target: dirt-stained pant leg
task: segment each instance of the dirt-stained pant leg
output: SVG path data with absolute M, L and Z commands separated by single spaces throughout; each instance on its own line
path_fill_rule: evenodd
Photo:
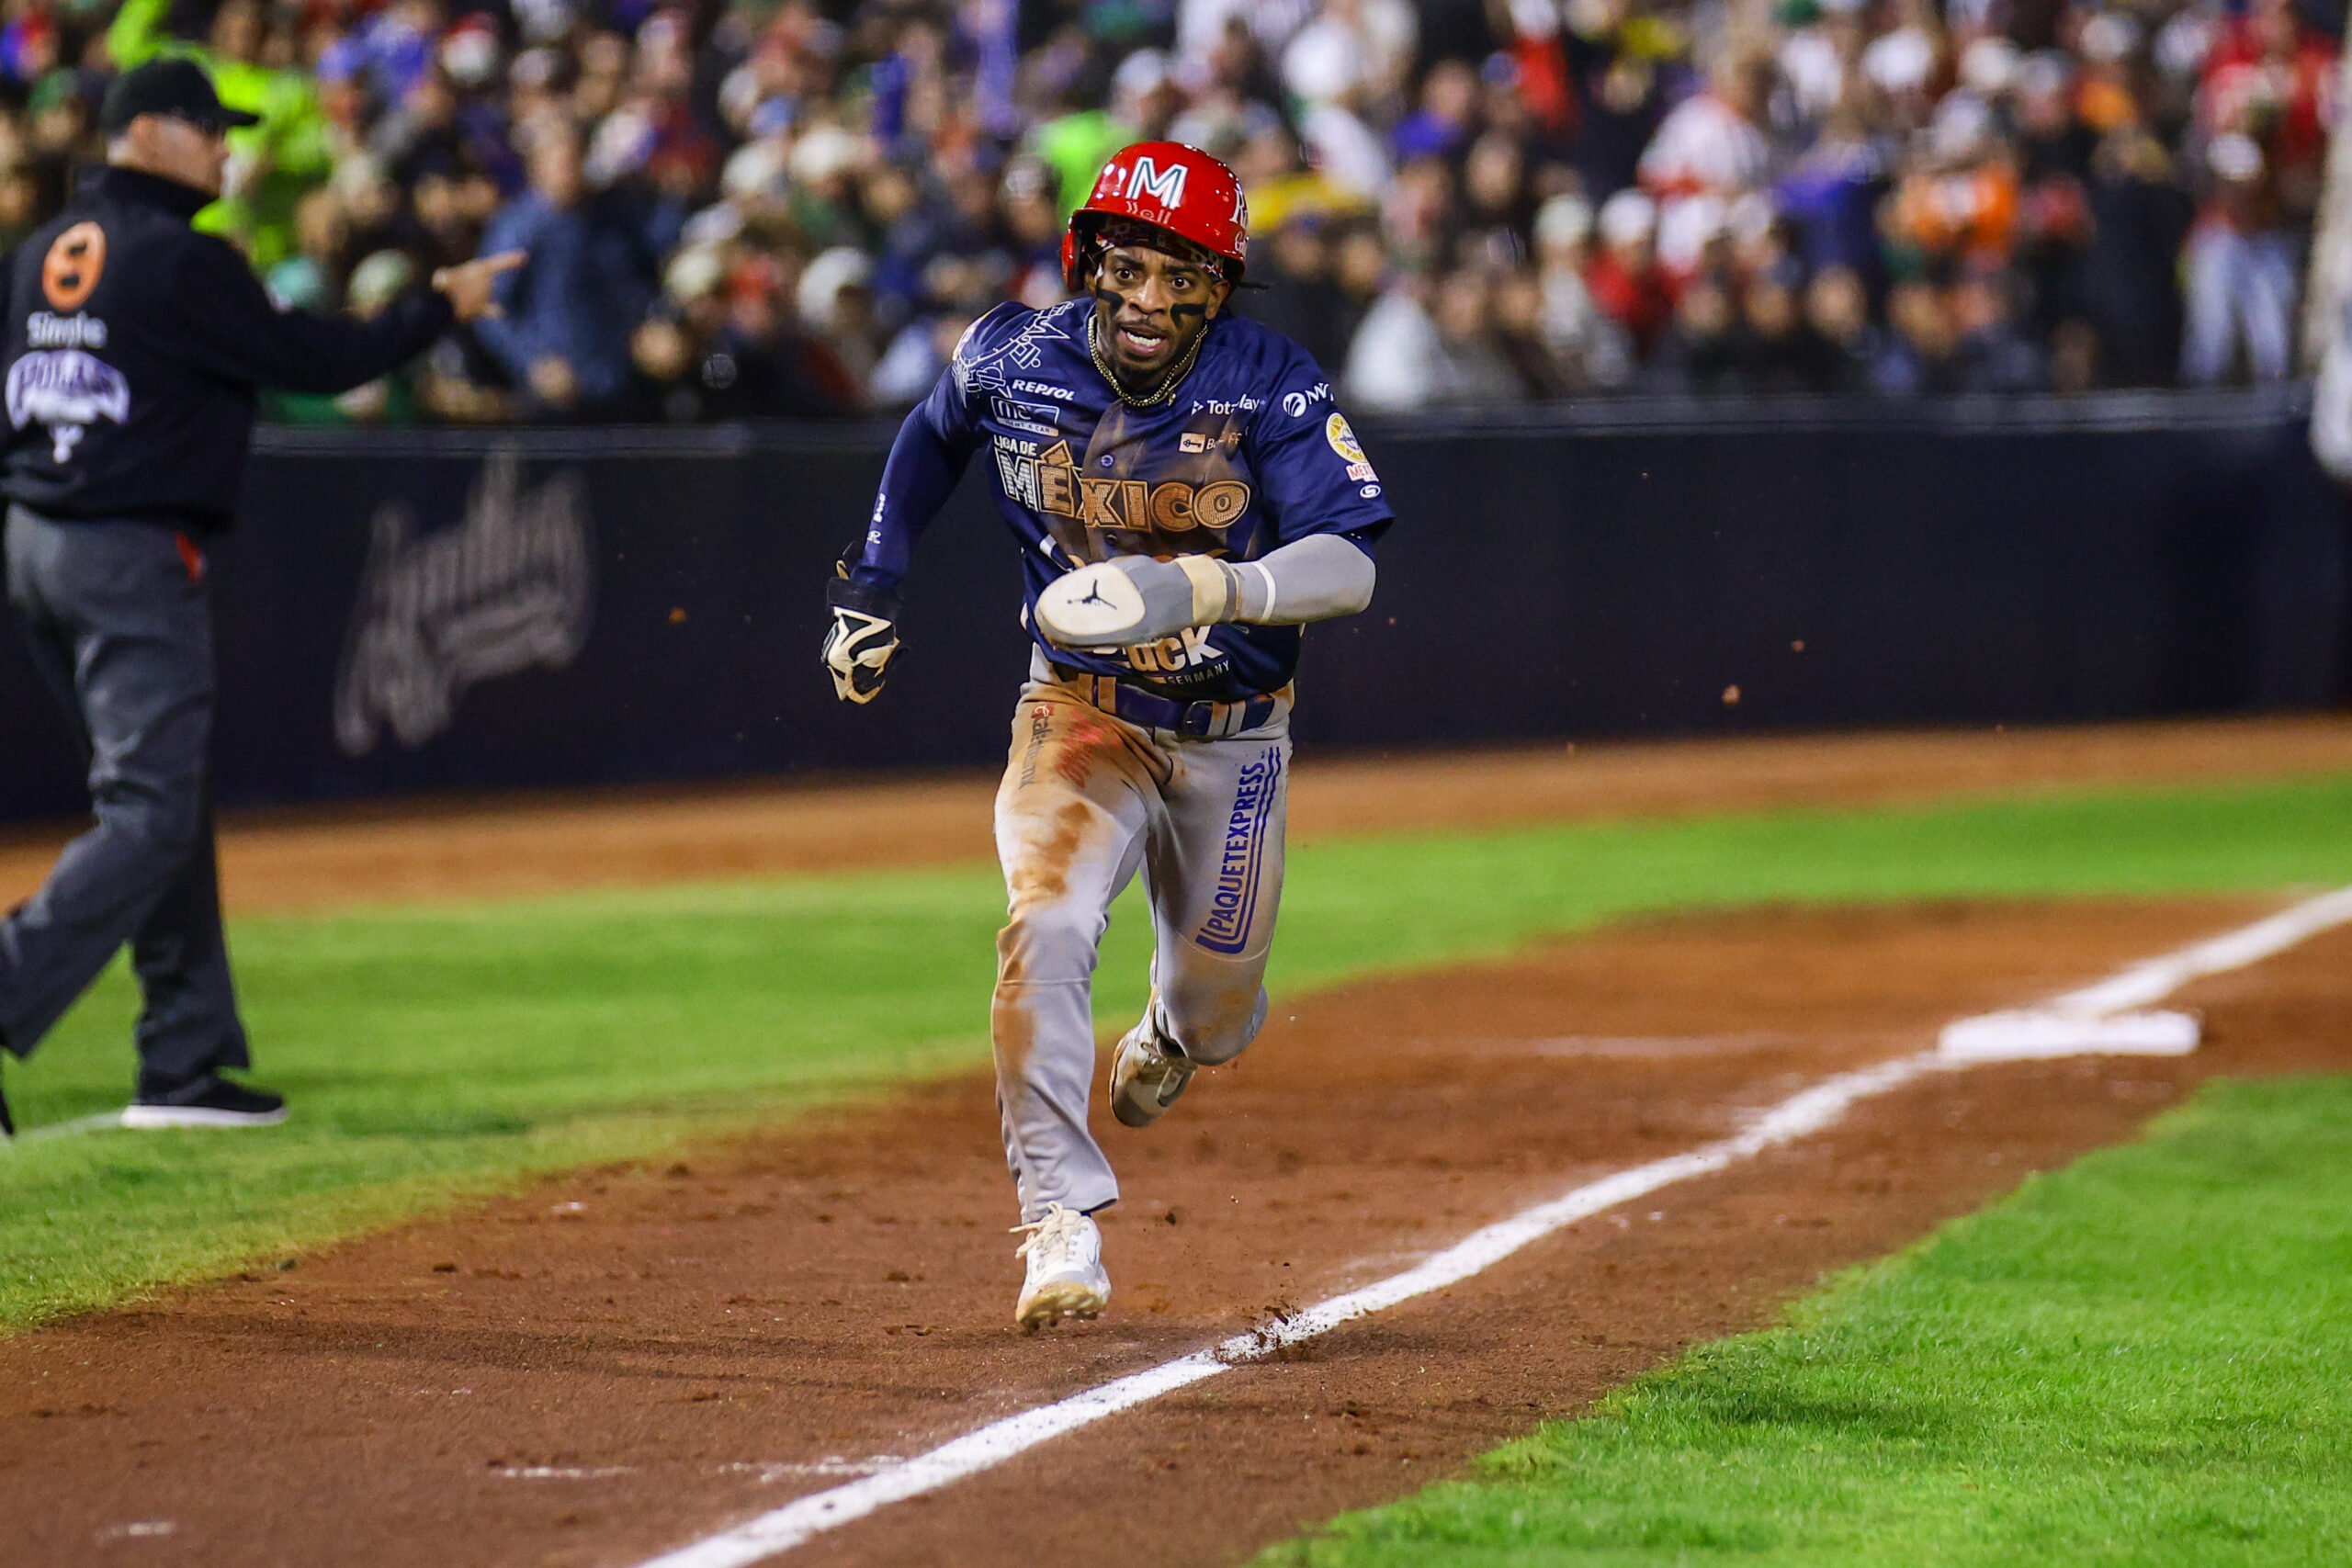
M 1138 870 L 1168 763 L 1144 733 L 1112 718 L 1057 683 L 1031 682 L 1016 710 L 1009 764 L 996 799 L 995 832 L 1008 889 L 1010 919 L 999 937 L 1000 968 L 990 1015 L 1002 1134 L 1024 1221 L 1039 1219 L 1052 1201 L 1088 1212 L 1117 1199 L 1116 1179 L 1086 1124 L 1096 1056 L 1091 984 L 1110 905 Z
M 1172 775 L 1163 789 L 1166 814 L 1156 821 L 1148 843 L 1146 873 L 1156 930 L 1154 976 L 1159 1032 L 1195 1061 L 1209 1066 L 1230 1061 L 1250 1044 L 1264 1021 L 1267 1000 L 1262 986 L 1283 881 L 1287 776 L 1291 750 L 1286 714 L 1265 728 L 1227 739 L 1181 743 L 1171 746 Z

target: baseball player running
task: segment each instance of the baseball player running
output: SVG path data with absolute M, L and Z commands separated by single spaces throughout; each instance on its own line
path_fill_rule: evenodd
M 1093 1213 L 1117 1200 L 1117 1181 L 1087 1122 L 1095 1056 L 1091 983 L 1111 903 L 1140 869 L 1156 931 L 1150 1002 L 1115 1050 L 1108 1098 L 1122 1124 L 1148 1126 L 1181 1095 L 1199 1067 L 1232 1061 L 1261 1029 L 1268 1002 L 1261 984 L 1281 892 L 1292 683 L 1304 624 L 1363 610 L 1374 588 L 1374 543 L 1392 520 L 1379 481 L 1310 355 L 1280 334 L 1227 310 L 1245 267 L 1247 209 L 1232 171 L 1193 148 L 1148 141 L 1125 149 L 1105 166 L 1063 241 L 1065 282 L 1080 297 L 1042 311 L 1003 304 L 972 325 L 930 397 L 907 418 L 889 457 L 869 530 L 836 568 L 823 660 L 843 701 L 873 701 L 899 645 L 899 592 L 914 545 L 978 451 L 988 450 L 1002 513 L 1023 547 L 1026 624 L 1035 640 L 994 818 L 1011 916 L 1001 933 L 990 1025 L 1003 1137 L 1020 1205 L 1026 1271 L 1014 1314 L 1024 1329 L 1100 1314 L 1111 1295 Z

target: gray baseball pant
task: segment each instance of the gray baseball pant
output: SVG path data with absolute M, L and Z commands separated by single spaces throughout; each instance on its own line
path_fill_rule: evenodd
M 63 705 L 85 756 L 96 824 L 68 845 L 39 892 L 0 921 L 0 1043 L 26 1056 L 127 942 L 145 997 L 137 1032 L 142 1091 L 177 1087 L 216 1067 L 249 1065 L 220 921 L 207 763 L 215 694 L 211 609 L 199 554 L 169 528 L 143 522 L 57 524 L 12 505 L 5 526 L 8 592 L 34 664 Z
M 1282 888 L 1289 744 L 1287 703 L 1261 728 L 1224 739 L 1197 739 L 1135 727 L 1095 705 L 1078 686 L 1033 677 L 1017 705 L 1009 764 L 995 802 L 995 833 L 1009 893 L 1010 920 L 1001 933 L 991 1027 L 1002 1133 L 1024 1223 L 1041 1218 L 1051 1201 L 1090 1212 L 1117 1200 L 1117 1179 L 1089 1128 L 1089 1101 L 1097 1059 L 1091 984 L 1111 904 L 1141 869 L 1155 931 L 1152 1010 L 1161 1036 L 1203 1066 L 1231 1061 L 1254 1039 L 1267 1010 L 1262 980 Z

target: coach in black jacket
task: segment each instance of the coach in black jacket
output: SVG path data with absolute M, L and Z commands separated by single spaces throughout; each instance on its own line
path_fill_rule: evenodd
M 96 825 L 69 845 L 40 891 L 0 922 L 0 1045 L 25 1056 L 127 941 L 143 992 L 137 1093 L 122 1122 L 133 1127 L 243 1125 L 282 1120 L 281 1100 L 219 1076 L 250 1065 L 220 929 L 206 764 L 214 696 L 212 631 L 203 544 L 231 520 L 261 385 L 330 394 L 367 383 L 425 347 L 454 320 L 485 313 L 495 276 L 521 257 L 487 258 L 448 269 L 369 321 L 276 310 L 237 251 L 188 223 L 220 190 L 227 130 L 254 118 L 224 108 L 196 63 L 163 58 L 118 77 L 100 113 L 108 164 L 85 172 L 65 211 L 26 241 L 8 264 L 5 378 L 7 589 L 36 662 L 66 706 L 85 746 Z M 0 1133 L 13 1129 L 0 1098 Z

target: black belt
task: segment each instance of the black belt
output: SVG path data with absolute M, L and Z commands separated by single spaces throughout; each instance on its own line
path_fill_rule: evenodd
M 1068 666 L 1049 664 L 1054 679 L 1078 688 L 1097 706 L 1137 727 L 1204 739 L 1225 739 L 1259 728 L 1273 717 L 1287 694 L 1259 694 L 1236 702 L 1197 701 L 1189 703 L 1164 697 L 1136 685 Z

